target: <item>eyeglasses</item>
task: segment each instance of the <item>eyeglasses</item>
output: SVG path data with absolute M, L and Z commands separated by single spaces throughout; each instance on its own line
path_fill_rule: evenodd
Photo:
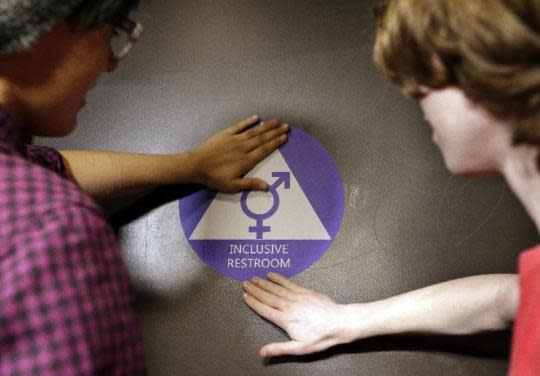
M 113 24 L 113 31 L 111 39 L 111 46 L 112 54 L 115 60 L 119 61 L 125 58 L 142 33 L 143 29 L 142 24 L 132 20 L 127 17 L 123 17 L 117 22 Z

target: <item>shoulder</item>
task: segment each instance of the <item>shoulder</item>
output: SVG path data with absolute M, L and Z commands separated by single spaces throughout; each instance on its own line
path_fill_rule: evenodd
M 111 232 L 99 206 L 73 183 L 47 168 L 16 155 L 10 155 L 0 154 L 0 174 L 4 177 L 0 181 L 0 238 L 13 237 L 25 232 L 47 231 L 54 226 L 80 231 L 84 229 L 91 232 L 100 229 L 104 231 Z
M 522 252 L 519 257 L 519 272 L 523 280 L 527 276 L 533 276 L 537 282 L 540 282 L 540 245 L 537 245 Z
M 18 369 L 22 366 L 32 365 L 44 373 L 61 374 L 75 372 L 87 374 L 101 374 L 107 370 L 111 373 L 129 373 L 128 369 L 141 373 L 144 366 L 140 339 L 133 310 L 134 297 L 127 270 L 114 232 L 94 202 L 73 184 L 51 171 L 18 157 L 0 155 L 0 172 L 4 177 L 0 182 L 0 275 L 2 275 L 3 287 L 0 291 L 0 301 L 9 303 L 0 308 L 0 315 L 4 330 L 0 334 L 4 355 L 0 361 L 2 369 Z M 31 344 L 27 351 L 21 351 L 27 344 Z M 51 360 L 46 364 L 42 362 L 43 358 Z

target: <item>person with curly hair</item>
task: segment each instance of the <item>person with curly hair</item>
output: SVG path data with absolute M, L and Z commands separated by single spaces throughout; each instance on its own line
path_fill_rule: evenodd
M 433 140 L 440 150 L 449 171 L 457 176 L 474 177 L 501 173 L 511 189 L 522 203 L 539 230 L 540 228 L 540 0 L 389 0 L 376 9 L 377 29 L 373 53 L 374 61 L 381 71 L 402 89 L 405 95 L 417 101 L 433 131 Z M 519 261 L 519 275 L 503 274 L 473 276 L 445 282 L 379 301 L 357 304 L 338 304 L 331 298 L 298 285 L 283 276 L 271 273 L 266 280 L 259 278 L 244 282 L 244 301 L 257 313 L 285 330 L 292 339 L 288 342 L 268 344 L 260 350 L 261 356 L 299 355 L 321 351 L 335 345 L 375 336 L 406 333 L 466 334 L 514 327 L 509 375 L 540 375 L 540 250 L 538 246 L 521 253 Z

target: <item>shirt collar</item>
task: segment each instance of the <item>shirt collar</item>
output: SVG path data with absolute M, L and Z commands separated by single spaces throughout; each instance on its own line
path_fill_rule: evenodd
M 26 153 L 26 145 L 24 132 L 22 130 L 16 123 L 6 109 L 0 106 L 0 143 L 4 145 L 3 149 L 8 149 L 7 151 L 17 152 L 23 155 L 27 154 Z

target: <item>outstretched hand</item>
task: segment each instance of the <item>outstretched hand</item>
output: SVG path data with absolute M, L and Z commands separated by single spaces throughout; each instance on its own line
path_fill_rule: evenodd
M 244 190 L 259 190 L 263 191 L 268 189 L 268 184 L 260 179 L 243 177 L 246 173 L 253 169 L 256 165 L 267 157 L 286 141 L 289 128 L 288 124 L 282 124 L 275 118 L 254 127 L 261 119 L 257 116 L 252 116 L 212 136 L 191 152 L 196 170 L 196 178 L 197 182 L 217 191 L 228 193 L 233 193 Z
M 292 282 L 288 279 L 276 273 L 268 273 L 268 281 L 256 277 L 250 282 L 245 281 L 243 285 L 245 292 L 243 296 L 246 304 L 259 315 L 275 324 L 286 331 L 292 340 L 285 342 L 268 344 L 260 350 L 260 356 L 265 357 L 288 355 L 302 355 L 322 351 L 337 344 L 349 342 L 352 340 L 345 329 L 348 318 L 345 306 L 337 304 L 334 300 L 327 296 L 302 287 Z

